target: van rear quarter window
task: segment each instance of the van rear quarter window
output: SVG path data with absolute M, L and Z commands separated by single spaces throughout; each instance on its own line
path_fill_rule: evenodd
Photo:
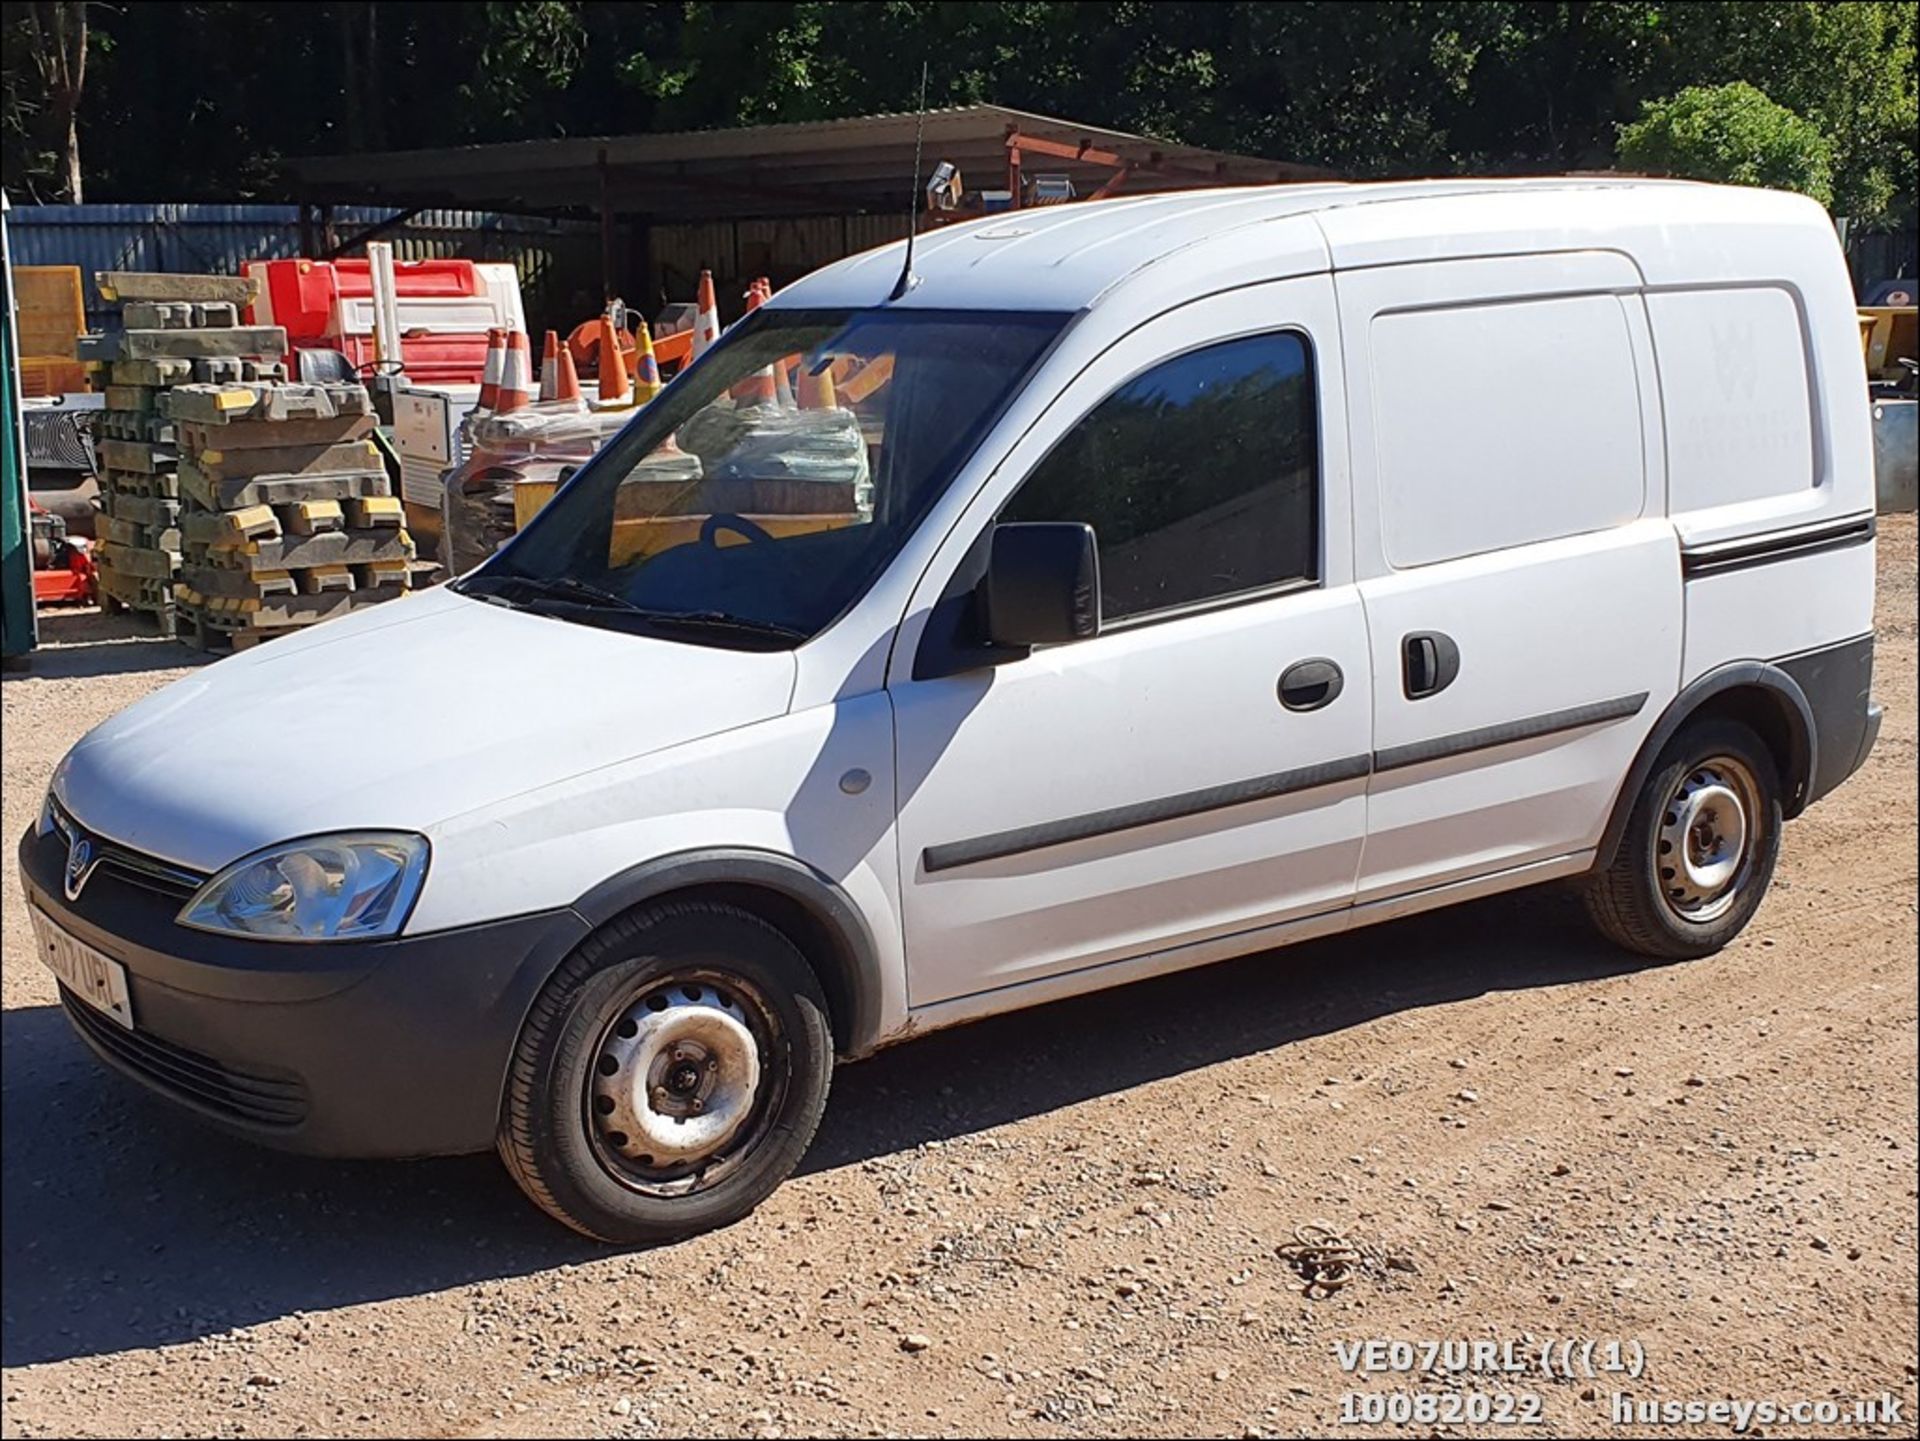
M 1660 379 L 1668 449 L 1670 511 L 1676 514 L 1804 490 L 1816 483 L 1808 369 L 1799 311 L 1791 294 L 1773 286 L 1649 294 L 1647 301 Z
M 1646 496 L 1639 387 L 1623 301 L 1612 295 L 1585 295 L 1381 314 L 1371 324 L 1370 341 L 1383 537 L 1390 565 L 1407 568 L 1609 528 L 1640 517 Z

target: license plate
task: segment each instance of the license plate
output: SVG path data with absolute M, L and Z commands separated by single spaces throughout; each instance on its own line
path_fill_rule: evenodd
M 60 928 L 52 919 L 36 908 L 30 908 L 39 956 L 72 993 L 130 1031 L 134 1028 L 127 978 L 124 966 Z

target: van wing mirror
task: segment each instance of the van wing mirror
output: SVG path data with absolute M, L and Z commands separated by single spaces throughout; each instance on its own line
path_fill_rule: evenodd
M 1091 525 L 1078 522 L 1001 523 L 994 527 L 987 570 L 980 592 L 987 639 L 996 646 L 1019 647 L 1060 643 L 1095 636 L 1101 627 L 1100 583 L 1097 540 Z

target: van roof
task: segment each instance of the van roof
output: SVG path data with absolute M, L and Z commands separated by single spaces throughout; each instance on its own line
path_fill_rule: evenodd
M 1337 236 L 1320 243 L 1331 249 L 1333 264 L 1381 263 L 1378 240 L 1419 230 L 1419 211 L 1428 210 L 1435 228 L 1453 229 L 1461 218 L 1457 206 L 1441 213 L 1431 203 L 1475 197 L 1505 197 L 1532 203 L 1501 206 L 1497 227 L 1518 237 L 1545 229 L 1565 236 L 1573 192 L 1615 192 L 1604 212 L 1621 223 L 1683 223 L 1703 219 L 1702 201 L 1713 203 L 1721 217 L 1804 219 L 1804 199 L 1764 191 L 1640 177 L 1571 176 L 1530 179 L 1457 179 L 1396 182 L 1302 183 L 1164 193 L 1023 209 L 923 231 L 915 242 L 913 266 L 917 286 L 896 304 L 921 308 L 1079 310 L 1129 278 L 1211 240 L 1252 241 L 1254 229 L 1298 217 L 1341 212 L 1338 234 L 1366 246 L 1368 259 L 1342 260 Z M 899 276 L 905 242 L 896 242 L 830 264 L 777 293 L 773 304 L 797 309 L 875 306 L 886 300 Z M 1634 205 L 1618 205 L 1619 192 L 1634 192 Z M 1207 263 L 1217 263 L 1221 251 L 1210 246 Z M 1537 240 L 1518 248 L 1558 248 Z

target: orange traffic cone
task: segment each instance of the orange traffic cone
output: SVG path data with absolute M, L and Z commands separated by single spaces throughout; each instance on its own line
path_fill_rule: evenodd
M 643 403 L 657 396 L 663 388 L 658 362 L 651 341 L 650 328 L 643 320 L 636 332 L 634 390 L 635 404 Z
M 838 404 L 830 365 L 822 364 L 810 370 L 803 365 L 799 370 L 797 384 L 797 404 L 800 409 L 836 409 Z
M 613 309 L 611 305 L 601 321 L 598 362 L 598 399 L 604 407 L 631 403 L 632 393 L 623 356 L 620 350 Z
M 777 393 L 774 368 L 769 366 L 752 373 L 730 387 L 730 394 L 736 406 L 761 404 L 768 405 L 776 403 Z M 754 281 L 744 296 L 747 315 L 760 306 L 763 300 L 759 281 Z
M 507 332 L 507 346 L 500 379 L 497 408 L 500 413 L 508 413 L 524 407 L 532 402 L 536 394 L 531 368 L 530 346 L 524 332 L 515 330 Z
M 570 351 L 562 345 L 558 350 L 555 362 L 555 382 L 552 396 L 544 396 L 545 387 L 543 382 L 543 397 L 557 403 L 568 404 L 578 408 L 584 404 L 576 366 Z
M 796 408 L 796 400 L 792 374 L 792 364 L 788 361 L 775 362 L 772 370 L 775 386 L 775 399 L 780 407 L 791 410 Z M 771 282 L 766 276 L 760 276 L 751 283 L 748 304 L 749 311 L 770 300 L 772 295 Z
M 696 360 L 719 338 L 720 326 L 711 270 L 702 270 L 699 279 L 696 302 L 697 308 L 690 355 Z
M 504 331 L 498 328 L 488 328 L 487 351 L 480 393 L 476 409 L 482 411 L 491 411 L 497 408 L 499 400 L 499 387 L 505 360 Z
M 542 403 L 558 399 L 557 390 L 559 382 L 559 355 L 562 349 L 557 332 L 549 328 L 545 334 L 543 356 L 541 366 L 538 398 Z

